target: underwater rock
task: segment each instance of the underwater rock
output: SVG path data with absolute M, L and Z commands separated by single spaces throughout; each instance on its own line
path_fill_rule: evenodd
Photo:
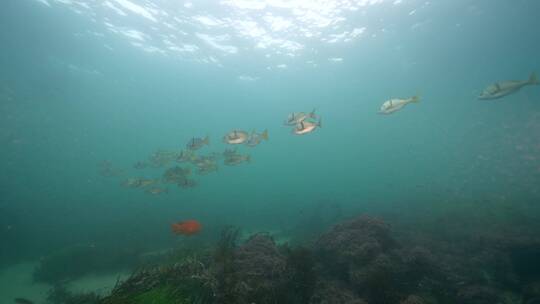
M 396 303 L 399 298 L 397 287 L 403 272 L 399 257 L 392 252 L 398 245 L 391 236 L 389 226 L 380 220 L 366 216 L 359 217 L 336 225 L 318 239 L 315 245 L 315 250 L 326 275 L 343 281 L 354 288 L 356 292 L 363 296 L 371 303 Z
M 334 262 L 339 267 L 347 267 L 352 263 L 365 263 L 371 261 L 381 253 L 387 251 L 396 246 L 395 242 L 390 235 L 390 227 L 381 220 L 365 216 L 361 216 L 354 219 L 336 225 L 328 232 L 320 236 L 315 245 L 315 250 L 323 259 Z
M 414 295 L 409 295 L 405 300 L 401 301 L 400 300 L 400 304 L 425 304 L 426 302 L 421 297 Z
M 234 255 L 234 265 L 237 281 L 235 288 L 239 293 L 242 299 L 249 303 L 253 302 L 260 303 L 273 303 L 272 300 L 286 281 L 286 259 L 284 255 L 280 253 L 273 239 L 269 236 L 265 234 L 255 234 L 245 243 L 236 249 Z
M 445 286 L 444 282 L 439 282 L 438 279 L 444 276 L 441 272 L 435 255 L 429 250 L 422 246 L 406 243 L 407 247 L 400 246 L 391 235 L 389 226 L 379 219 L 363 216 L 356 218 L 334 226 L 331 230 L 320 237 L 315 244 L 315 250 L 321 269 L 321 275 L 342 281 L 359 295 L 371 304 L 385 303 L 397 303 L 408 295 L 424 291 L 425 288 Z M 422 282 L 429 282 L 429 284 L 419 284 Z
M 540 281 L 536 281 L 526 285 L 523 290 L 523 298 L 524 302 L 528 303 L 528 301 L 531 301 L 536 299 L 537 301 L 540 300 Z
M 285 291 L 286 297 L 280 300 L 285 303 L 308 303 L 315 289 L 315 285 L 317 281 L 316 264 L 312 252 L 308 249 L 303 247 L 291 248 L 286 246 L 284 251 L 287 261 L 287 279 L 288 277 L 287 287 Z
M 461 288 L 458 292 L 458 300 L 460 304 L 491 304 L 498 303 L 500 297 L 497 291 L 491 287 L 485 286 L 480 286 L 476 285 L 474 286 L 468 286 Z
M 400 290 L 404 284 L 399 284 L 410 280 L 404 274 L 406 273 L 396 257 L 386 254 L 381 254 L 372 261 L 364 265 L 355 265 L 350 268 L 349 273 L 349 282 L 359 294 L 367 298 L 370 303 L 396 303 L 401 296 L 401 293 L 407 290 Z
M 500 282 L 506 285 L 512 284 L 516 288 L 520 281 L 531 281 L 540 278 L 540 263 L 535 262 L 540 260 L 540 240 L 537 236 L 526 231 L 517 230 L 510 233 L 504 233 L 496 231 L 482 234 L 471 240 L 471 244 L 488 249 L 492 256 L 492 263 L 483 268 L 492 268 L 500 270 L 496 279 Z
M 309 304 L 367 304 L 367 302 L 359 297 L 351 290 L 347 288 L 341 283 L 337 281 L 330 281 L 322 280 L 317 282 L 315 292 L 311 298 Z
M 418 269 L 422 269 L 426 271 L 431 271 L 436 265 L 436 258 L 431 251 L 424 247 L 420 246 L 416 246 L 410 249 L 403 250 L 400 255 L 403 262 L 411 267 Z

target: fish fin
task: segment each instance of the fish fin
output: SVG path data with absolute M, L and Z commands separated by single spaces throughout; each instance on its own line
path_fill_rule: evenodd
M 529 83 L 533 85 L 538 85 L 539 83 L 538 79 L 535 72 L 532 72 L 530 75 L 529 79 Z
M 316 116 L 315 111 L 316 113 L 316 108 L 312 108 L 314 109 L 310 112 L 309 116 L 312 118 L 315 118 Z
M 322 117 L 319 117 L 319 122 L 318 120 L 317 125 L 320 129 L 322 126 Z
M 268 131 L 266 128 L 261 135 L 261 136 L 264 140 L 268 140 Z
M 411 102 L 416 103 L 420 102 L 420 95 L 418 94 L 416 95 L 412 97 L 411 97 L 410 101 L 411 99 Z

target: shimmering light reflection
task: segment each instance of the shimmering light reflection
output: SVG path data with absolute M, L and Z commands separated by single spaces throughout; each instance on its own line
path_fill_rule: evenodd
M 371 6 L 382 5 L 403 5 L 404 0 L 300 0 L 296 1 L 282 0 L 223 0 L 212 5 L 201 6 L 196 2 L 187 1 L 143 0 L 107 0 L 103 1 L 79 0 L 34 0 L 43 5 L 53 8 L 63 6 L 79 14 L 86 15 L 97 23 L 101 23 L 105 31 L 128 40 L 129 44 L 146 52 L 179 57 L 183 59 L 220 65 L 225 58 L 232 56 L 260 55 L 274 63 L 267 62 L 267 66 L 279 69 L 287 69 L 287 64 L 275 64 L 276 60 L 302 56 L 306 57 L 302 62 L 311 66 L 318 66 L 314 61 L 326 60 L 332 62 L 342 62 L 342 57 L 317 58 L 318 50 L 326 45 L 347 44 L 361 39 L 370 29 L 368 24 L 361 24 L 363 18 L 354 18 L 360 16 L 364 16 Z M 93 36 L 106 40 L 104 34 L 92 29 Z M 103 41 L 104 47 L 111 49 L 110 45 Z

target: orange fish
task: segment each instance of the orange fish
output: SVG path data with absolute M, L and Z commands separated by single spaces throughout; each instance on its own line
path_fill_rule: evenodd
M 199 233 L 202 228 L 202 226 L 198 221 L 194 220 L 186 220 L 188 221 L 184 221 L 172 224 L 171 227 L 173 233 L 183 235 L 189 236 Z

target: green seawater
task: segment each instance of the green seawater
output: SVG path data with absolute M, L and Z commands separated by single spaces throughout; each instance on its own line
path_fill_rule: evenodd
M 528 0 L 421 1 L 417 0 L 296 1 L 36 0 L 4 0 L 0 7 L 0 268 L 27 261 L 33 261 L 74 246 L 85 246 L 117 255 L 165 250 L 180 247 L 205 247 L 217 240 L 223 227 L 239 227 L 241 239 L 260 231 L 271 233 L 278 243 L 308 243 L 338 221 L 364 214 L 381 217 L 398 233 L 426 231 L 456 240 L 479 231 L 523 231 L 535 236 L 540 229 L 540 86 L 528 85 L 515 93 L 496 100 L 477 100 L 479 93 L 490 84 L 506 80 L 527 80 L 532 72 L 540 73 L 540 1 Z M 209 136 L 210 144 L 196 151 L 197 155 L 219 154 L 217 171 L 200 176 L 193 164 L 172 161 L 161 167 L 133 168 L 137 162 L 146 162 L 158 150 L 180 152 L 192 138 Z M 168 192 L 156 195 L 121 185 L 129 178 L 157 179 L 173 166 L 190 167 L 196 186 L 185 190 L 173 184 L 157 184 Z M 251 161 L 234 166 L 225 166 L 221 153 L 230 147 L 222 138 L 233 129 L 261 132 L 267 128 L 269 139 L 255 147 L 237 146 L 238 153 L 250 155 Z M 283 123 L 292 112 L 312 112 L 321 117 L 321 127 L 306 135 L 296 135 Z M 384 101 L 393 98 L 407 98 L 418 94 L 422 100 L 388 116 L 377 114 Z M 170 224 L 193 218 L 203 224 L 201 232 L 189 238 L 172 234 Z M 115 174 L 102 174 L 104 161 Z

